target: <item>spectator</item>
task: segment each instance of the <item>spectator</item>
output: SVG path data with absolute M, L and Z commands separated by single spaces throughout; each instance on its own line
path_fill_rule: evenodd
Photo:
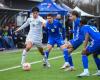
M 2 37 L 2 28 L 0 26 L 0 51 L 4 50 L 4 43 L 3 45 L 4 41 Z
M 6 48 L 13 48 L 11 49 L 15 48 L 14 41 L 13 43 L 12 33 L 8 26 L 5 26 L 3 29 L 3 38 L 6 42 Z
M 67 19 L 65 23 L 66 27 L 66 35 L 68 40 L 71 40 L 73 37 L 73 32 L 72 34 L 73 27 L 73 23 L 71 19 L 71 15 L 68 15 Z

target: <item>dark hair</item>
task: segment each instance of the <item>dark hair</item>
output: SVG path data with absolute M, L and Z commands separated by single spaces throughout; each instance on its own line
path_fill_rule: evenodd
M 39 8 L 37 7 L 33 7 L 32 10 L 32 12 L 36 12 L 35 11 L 39 12 Z
M 54 16 L 51 14 L 47 14 L 47 16 L 52 17 Z
M 87 24 L 87 20 L 84 18 L 85 19 L 81 19 L 80 22 L 83 26 L 84 25 Z
M 87 23 L 88 25 L 97 26 L 96 19 L 90 19 Z
M 79 12 L 74 10 L 74 11 L 71 12 L 71 14 L 77 16 L 75 17 L 80 17 L 80 16 Z

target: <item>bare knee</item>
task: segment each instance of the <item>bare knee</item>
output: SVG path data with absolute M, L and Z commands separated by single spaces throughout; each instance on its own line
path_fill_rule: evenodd
M 29 51 L 32 47 L 32 43 L 27 43 L 26 46 L 25 50 L 26 48 L 26 51 Z
M 47 46 L 49 53 L 52 49 L 52 45 L 47 45 Z
M 63 45 L 59 47 L 63 50 L 66 48 L 67 48 L 66 45 Z
M 42 54 L 44 54 L 43 49 L 42 47 L 38 47 L 39 52 Z

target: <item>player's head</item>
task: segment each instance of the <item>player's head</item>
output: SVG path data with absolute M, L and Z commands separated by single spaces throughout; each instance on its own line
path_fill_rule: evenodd
M 97 26 L 97 24 L 96 19 L 91 19 L 86 23 L 89 25 L 93 26 Z
M 72 18 L 72 20 L 74 20 L 78 17 L 80 17 L 80 16 L 79 12 L 75 11 L 73 11 L 71 12 Z
M 38 17 L 39 13 L 39 8 L 37 7 L 33 7 L 32 9 L 33 17 L 36 18 Z
M 81 19 L 80 24 L 80 26 L 87 25 L 87 21 L 84 17 L 84 19 Z
M 52 14 L 48 14 L 47 17 L 48 22 L 51 23 L 53 22 L 53 15 Z

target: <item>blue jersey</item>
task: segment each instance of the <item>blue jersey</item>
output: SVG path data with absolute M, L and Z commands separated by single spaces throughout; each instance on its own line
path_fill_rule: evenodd
M 95 26 L 85 25 L 83 27 L 83 32 L 85 36 L 87 32 L 88 33 L 92 41 L 97 42 L 99 42 L 100 40 L 100 33 Z
M 58 20 L 53 20 L 53 23 L 48 23 L 47 21 L 46 28 L 48 31 L 48 36 L 51 37 L 62 37 L 61 33 L 60 29 L 61 31 L 62 25 Z
M 79 32 L 78 32 L 77 36 L 69 41 L 75 50 L 76 49 L 83 43 L 85 37 L 83 32 L 83 28 L 79 28 Z
M 73 26 L 73 36 L 74 38 L 78 35 L 80 22 L 80 18 L 78 18 L 74 21 Z

